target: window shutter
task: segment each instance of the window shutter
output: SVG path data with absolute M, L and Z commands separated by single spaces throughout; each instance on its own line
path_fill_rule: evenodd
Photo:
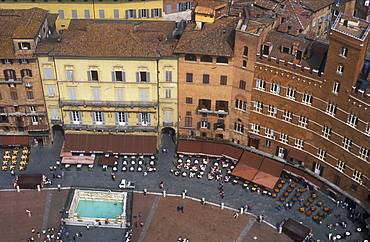
M 172 13 L 172 6 L 173 5 L 169 4 L 167 5 L 166 6 L 166 14 L 168 14 Z
M 122 102 L 124 101 L 123 94 L 123 90 L 122 89 L 118 89 L 116 90 L 117 96 L 117 101 Z
M 48 80 L 52 79 L 52 69 L 50 68 L 44 68 L 45 79 L 49 79 Z
M 136 82 L 140 82 L 140 72 L 136 72 Z
M 170 111 L 165 111 L 165 122 L 169 122 L 168 123 L 172 122 L 172 112 Z
M 160 18 L 161 16 L 162 18 L 162 9 L 159 9 L 159 14 L 158 12 Z
M 139 18 L 143 17 L 142 16 L 142 11 L 144 11 L 139 9 Z
M 138 125 L 142 125 L 142 113 L 138 113 Z
M 147 82 L 150 82 L 150 72 L 146 72 Z
M 125 19 L 129 18 L 129 10 L 127 10 L 125 11 L 126 15 L 125 17 L 127 18 Z
M 52 119 L 59 119 L 58 114 L 58 110 L 56 109 L 51 109 L 52 115 Z
M 96 112 L 92 112 L 91 115 L 92 113 L 92 118 L 93 124 L 96 124 Z
M 115 117 L 116 125 L 119 125 L 119 113 L 117 112 L 115 112 Z
M 172 71 L 166 71 L 166 82 L 172 82 Z
M 55 95 L 54 90 L 54 86 L 48 86 L 48 96 L 50 97 L 54 97 Z
M 151 9 L 151 17 L 154 18 L 155 16 L 155 11 L 154 13 L 155 9 Z
M 151 124 L 151 113 L 149 113 L 147 114 L 148 120 L 147 125 L 150 126 Z
M 128 113 L 125 112 L 124 114 L 125 120 L 125 124 L 128 125 Z
M 99 94 L 100 90 L 96 88 L 94 88 L 93 91 L 94 101 L 100 101 L 100 92 Z
M 78 115 L 80 124 L 82 124 L 82 112 L 80 111 L 78 111 Z
M 197 125 L 197 129 L 200 129 L 201 125 L 201 122 L 198 122 Z
M 133 18 L 136 18 L 136 10 L 134 8 L 133 13 Z
M 68 112 L 70 113 L 70 124 L 73 124 L 73 112 L 72 111 Z
M 147 90 L 140 90 L 141 100 L 142 102 L 146 102 L 147 100 Z
M 102 122 L 104 126 L 105 124 L 105 113 L 103 112 L 101 112 Z
M 176 6 L 176 12 L 179 12 L 180 10 L 180 3 L 177 3 Z
M 113 71 L 111 72 L 112 76 L 112 82 L 116 82 L 116 78 L 115 71 Z
M 207 129 L 210 129 L 211 123 L 209 122 L 207 122 Z
M 75 88 L 69 88 L 70 94 L 70 99 L 72 100 L 76 100 L 76 92 Z
M 121 72 L 122 76 L 122 82 L 126 82 L 126 76 L 125 72 Z
M 87 71 L 88 81 L 91 82 L 92 80 L 92 76 L 91 71 Z

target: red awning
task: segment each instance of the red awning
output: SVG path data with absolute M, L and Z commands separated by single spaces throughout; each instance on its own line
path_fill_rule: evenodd
M 304 173 L 303 175 L 303 179 L 308 183 L 316 187 L 320 188 L 322 187 L 324 183 L 315 178 L 309 174 L 308 173 Z
M 297 160 L 304 161 L 305 161 L 305 159 L 307 155 L 306 153 L 293 149 L 290 149 L 288 153 L 288 156 Z
M 244 151 L 239 161 L 239 163 L 241 163 L 250 167 L 254 168 L 258 170 L 260 167 L 262 163 L 263 159 L 263 157 L 257 154 L 252 153 L 248 151 Z
M 243 150 L 238 148 L 231 145 L 227 145 L 224 151 L 223 152 L 223 156 L 224 156 L 231 159 L 239 160 L 243 152 Z
M 204 141 L 200 143 L 202 143 L 202 147 L 201 154 L 204 155 L 208 156 L 221 157 L 224 150 L 226 146 L 226 144 L 217 143 Z
M 133 154 L 139 153 L 148 154 L 153 154 L 157 153 L 156 148 L 156 144 L 157 136 L 131 135 L 125 135 L 103 134 L 65 134 L 65 144 L 64 151 L 67 152 L 90 153 L 110 153 Z
M 275 185 L 279 179 L 279 177 L 277 177 L 268 173 L 264 172 L 260 170 L 261 171 L 258 171 L 252 181 L 253 182 L 264 187 L 271 189 L 273 189 Z
M 29 131 L 37 131 L 44 130 L 48 130 L 48 126 L 46 125 L 29 125 L 28 128 Z
M 178 147 L 177 152 L 183 154 L 188 154 L 193 155 L 200 154 L 202 148 L 201 143 L 200 141 L 188 140 L 179 140 L 178 143 Z
M 263 172 L 265 172 L 272 175 L 276 177 L 280 177 L 282 170 L 284 166 L 284 164 L 270 159 L 268 158 L 264 158 L 264 159 L 261 166 L 259 170 Z
M 28 136 L 16 135 L 11 135 L 7 136 L 2 136 L 2 141 L 1 145 L 6 146 L 20 146 L 22 145 L 27 146 L 29 144 L 28 139 L 29 141 L 29 137 Z
M 106 157 L 104 156 L 100 156 L 99 158 L 98 165 L 105 165 L 114 166 L 116 158 L 113 156 Z
M 258 171 L 257 169 L 250 167 L 240 163 L 239 162 L 233 170 L 231 174 L 231 175 L 240 177 L 241 178 L 247 180 L 252 181 L 252 180 L 255 176 Z
M 302 177 L 304 173 L 305 172 L 301 170 L 291 166 L 287 165 L 285 165 L 283 169 L 286 172 L 298 177 Z

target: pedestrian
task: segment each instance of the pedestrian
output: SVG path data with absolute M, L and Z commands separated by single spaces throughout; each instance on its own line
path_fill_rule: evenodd
M 263 215 L 259 215 L 259 222 L 263 222 L 264 218 Z
M 140 223 L 141 228 L 142 227 L 144 226 L 144 222 L 142 220 Z
M 40 232 L 38 232 L 36 233 L 38 238 L 41 238 Z
M 26 212 L 29 217 L 33 216 L 32 215 L 32 211 L 28 209 L 26 209 Z
M 67 232 L 69 231 L 65 232 L 65 235 L 68 240 L 69 236 L 69 232 Z
M 225 197 L 225 193 L 223 192 L 221 192 L 221 198 L 223 199 Z
M 80 231 L 78 235 L 80 236 L 78 237 L 82 237 L 83 235 L 81 231 Z
M 161 190 L 164 186 L 163 181 L 161 181 L 159 185 L 159 187 Z
M 138 226 L 138 222 L 136 220 L 134 224 L 137 229 Z
M 253 206 L 251 205 L 249 205 L 248 208 L 249 212 L 251 212 Z
M 109 224 L 109 219 L 107 217 L 105 220 L 105 224 Z
M 164 147 L 162 150 L 163 155 L 164 154 L 166 153 L 166 149 Z
M 14 170 L 11 170 L 11 175 L 14 176 L 15 176 L 15 174 Z
M 115 181 L 116 176 L 115 173 L 111 173 L 112 180 Z
M 187 195 L 187 189 L 184 189 L 183 193 L 184 193 L 186 197 Z
M 143 218 L 143 215 L 141 211 L 139 214 L 140 219 L 141 218 Z
M 61 185 L 59 183 L 57 186 L 59 193 L 61 190 Z
M 280 235 L 282 232 L 283 225 L 281 224 L 279 224 L 279 228 L 278 229 Z
M 63 170 L 61 173 L 61 177 L 64 178 L 65 174 Z
M 87 230 L 89 230 L 90 226 L 88 223 L 86 226 Z
M 332 239 L 332 237 L 333 233 L 331 232 L 329 232 L 328 237 L 329 241 L 333 240 Z
M 181 210 L 179 205 L 178 207 L 177 205 L 177 212 L 179 212 Z
M 281 206 L 279 204 L 276 208 L 276 211 L 280 211 L 281 210 Z
M 237 213 L 236 212 L 233 216 L 235 219 L 238 218 L 239 214 Z
M 33 227 L 31 230 L 32 233 L 35 233 L 35 229 Z
M 180 209 L 182 212 L 183 214 L 184 212 L 184 207 L 182 206 L 181 205 Z
M 336 215 L 336 219 L 339 220 L 340 218 L 340 213 Z

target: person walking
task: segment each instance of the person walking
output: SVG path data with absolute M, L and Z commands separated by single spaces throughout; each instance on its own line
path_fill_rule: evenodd
M 87 230 L 89 230 L 90 226 L 88 223 L 86 226 Z
M 239 217 L 239 214 L 237 213 L 236 212 L 233 216 L 235 219 Z
M 333 240 L 332 239 L 332 237 L 333 233 L 331 232 L 329 232 L 328 237 L 329 241 Z
M 159 187 L 161 190 L 164 186 L 163 181 L 161 181 L 159 185 Z
M 28 209 L 26 209 L 26 212 L 29 218 L 30 217 L 32 216 L 32 211 Z

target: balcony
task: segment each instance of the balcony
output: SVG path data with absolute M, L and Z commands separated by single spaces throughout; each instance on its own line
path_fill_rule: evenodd
M 163 126 L 173 126 L 173 122 L 163 122 Z
M 158 126 L 121 126 L 117 125 L 113 126 L 103 125 L 91 125 L 73 124 L 65 124 L 63 125 L 65 129 L 71 129 L 75 130 L 76 129 L 85 130 L 89 130 L 94 131 L 92 130 L 111 131 L 122 131 L 129 132 L 138 131 L 155 132 L 158 130 Z
M 101 107 L 157 107 L 159 103 L 155 102 L 151 102 L 133 101 L 126 101 L 122 102 L 116 101 L 96 101 L 76 100 L 59 100 L 60 104 L 63 106 L 80 106 Z
M 214 123 L 214 130 L 225 130 L 225 124 L 221 123 Z
M 51 119 L 51 124 L 62 124 L 62 121 L 59 119 Z
M 23 78 L 10 79 L 0 78 L 0 84 L 22 84 L 23 82 Z
M 228 115 L 229 113 L 227 107 L 226 109 L 222 109 L 217 107 L 213 107 L 209 108 L 201 107 L 199 105 L 198 109 L 198 113 L 216 114 L 219 115 Z

